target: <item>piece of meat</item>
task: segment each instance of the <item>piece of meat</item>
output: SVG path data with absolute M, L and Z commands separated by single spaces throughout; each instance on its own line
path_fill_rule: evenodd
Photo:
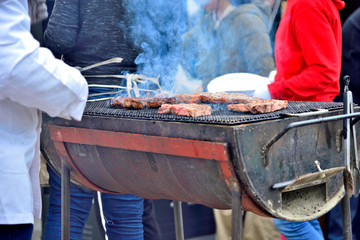
M 142 98 L 132 98 L 128 97 L 124 102 L 124 107 L 127 108 L 138 109 L 142 109 L 147 107 L 147 101 L 149 100 Z
M 228 109 L 232 111 L 245 112 L 250 112 L 254 114 L 263 113 L 267 113 L 274 112 L 279 110 L 284 109 L 288 106 L 288 101 L 286 100 L 277 100 L 272 99 L 268 100 L 262 100 L 252 101 L 246 104 L 230 104 L 228 105 Z
M 229 104 L 228 107 L 228 109 L 232 111 L 243 112 L 248 112 L 250 111 L 248 105 L 246 104 Z
M 143 98 L 140 98 L 124 97 L 119 96 L 114 98 L 110 101 L 110 107 L 117 108 L 138 109 L 141 109 L 147 107 L 147 100 Z
M 110 107 L 117 108 L 122 108 L 124 107 L 124 103 L 127 98 L 128 97 L 123 97 L 119 96 L 117 97 L 116 97 L 112 99 L 111 99 L 110 103 Z
M 127 97 L 123 97 L 119 96 L 114 98 L 110 101 L 110 107 L 117 108 L 138 109 L 142 109 L 147 107 L 152 108 L 156 108 L 161 106 L 162 104 L 167 103 L 173 103 L 177 100 L 173 97 L 167 97 L 161 98 L 163 97 L 145 98 Z
M 182 116 L 194 117 L 205 116 L 211 115 L 211 107 L 210 105 L 200 104 L 164 104 L 159 108 L 158 113 L 161 114 L 172 114 Z
M 177 94 L 174 96 L 176 100 L 176 103 L 198 103 L 196 102 L 200 101 L 199 94 L 193 93 L 186 93 L 182 94 Z
M 161 106 L 163 104 L 171 104 L 175 103 L 176 99 L 175 97 L 156 97 L 152 98 L 149 98 L 148 101 L 148 107 L 153 108 L 157 108 Z
M 268 100 L 261 100 L 248 103 L 250 112 L 254 114 L 261 113 L 267 113 L 274 112 L 279 110 L 284 109 L 288 106 L 288 101 L 286 100 L 275 100 L 272 99 Z
M 202 92 L 204 93 L 200 93 L 199 97 L 201 102 L 208 103 L 219 103 L 223 104 L 240 103 L 247 103 L 252 101 L 259 100 L 259 98 L 253 97 L 251 97 L 245 94 L 241 93 L 236 93 L 218 92 L 214 93 L 208 92 Z
M 170 114 L 171 112 L 171 106 L 172 108 L 173 104 L 162 104 L 160 108 L 158 109 L 158 113 L 161 114 Z

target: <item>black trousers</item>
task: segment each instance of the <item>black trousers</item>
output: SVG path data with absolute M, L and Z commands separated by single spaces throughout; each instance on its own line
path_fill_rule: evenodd
M 33 228 L 33 224 L 20 224 L 18 225 L 0 225 L 0 240 L 31 240 L 32 236 Z
M 159 224 L 157 222 L 155 209 L 154 202 L 152 199 L 144 199 L 144 210 L 142 218 L 143 219 L 144 235 L 144 240 L 162 240 L 162 236 Z

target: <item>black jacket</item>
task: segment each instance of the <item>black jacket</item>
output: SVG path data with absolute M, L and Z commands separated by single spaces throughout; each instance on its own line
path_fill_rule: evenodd
M 44 45 L 50 49 L 58 59 L 62 54 L 65 62 L 72 66 L 85 67 L 111 58 L 118 57 L 123 58 L 123 62 L 119 64 L 111 64 L 89 70 L 83 73 L 88 75 L 93 74 L 118 74 L 122 71 L 136 71 L 136 66 L 134 62 L 140 51 L 134 47 L 133 40 L 130 36 L 128 26 L 122 1 L 118 0 L 56 0 L 47 28 L 44 34 Z
M 343 101 L 343 92 L 344 88 L 343 77 L 347 74 L 350 78 L 350 83 L 349 87 L 353 94 L 354 100 L 355 103 L 360 104 L 360 8 L 353 12 L 350 16 L 345 22 L 343 26 L 342 35 L 343 40 L 342 49 L 342 65 L 340 81 L 340 93 L 335 99 L 335 101 Z

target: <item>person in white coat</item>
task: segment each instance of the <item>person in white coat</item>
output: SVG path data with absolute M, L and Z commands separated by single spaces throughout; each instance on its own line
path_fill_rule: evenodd
M 28 0 L 0 0 L 0 7 L 0 136 L 0 239 L 31 239 L 34 217 L 41 217 L 41 200 L 39 178 L 39 166 L 40 158 L 39 138 L 41 123 L 41 112 L 46 112 L 49 116 L 70 119 L 81 120 L 88 93 L 87 81 L 81 76 L 79 71 L 54 58 L 51 52 L 47 49 L 39 47 L 39 43 L 33 38 L 30 32 L 30 18 L 28 14 Z

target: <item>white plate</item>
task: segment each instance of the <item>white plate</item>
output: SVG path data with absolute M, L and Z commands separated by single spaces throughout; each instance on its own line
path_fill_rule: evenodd
M 250 96 L 252 96 L 255 91 L 257 86 L 264 83 L 269 81 L 268 78 L 259 75 L 248 73 L 229 73 L 231 74 L 226 74 L 218 77 L 214 79 L 208 84 L 207 88 L 209 92 L 239 92 L 244 93 Z

